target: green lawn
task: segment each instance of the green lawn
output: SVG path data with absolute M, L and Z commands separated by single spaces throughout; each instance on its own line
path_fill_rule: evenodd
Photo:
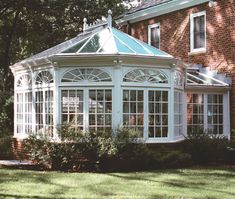
M 71 173 L 49 172 L 24 170 L 6 169 L 0 169 L 0 198 L 84 198 L 126 198 L 146 198 L 150 199 L 161 198 L 214 198 L 223 199 L 228 198 L 235 199 L 235 169 L 219 167 L 221 168 L 205 168 L 181 169 L 161 171 L 147 172 L 115 173 Z

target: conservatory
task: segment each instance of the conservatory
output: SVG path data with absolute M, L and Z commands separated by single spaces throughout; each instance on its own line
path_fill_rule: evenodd
M 15 77 L 14 111 L 15 117 L 14 138 L 24 139 L 31 133 L 41 132 L 49 135 L 53 138 L 58 138 L 57 127 L 63 124 L 68 124 L 73 128 L 83 131 L 99 131 L 103 132 L 117 129 L 121 127 L 137 129 L 140 133 L 143 140 L 148 143 L 163 143 L 176 142 L 182 140 L 188 132 L 200 129 L 207 130 L 217 134 L 229 137 L 230 133 L 229 108 L 229 95 L 230 83 L 228 78 L 213 71 L 208 71 L 199 66 L 188 66 L 181 61 L 164 52 L 130 36 L 113 27 L 111 23 L 111 13 L 109 13 L 108 21 L 88 26 L 84 19 L 84 31 L 72 39 L 26 59 L 11 66 L 12 71 Z

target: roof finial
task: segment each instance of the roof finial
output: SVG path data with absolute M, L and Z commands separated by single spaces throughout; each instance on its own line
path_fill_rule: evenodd
M 111 27 L 112 25 L 112 12 L 109 8 L 108 12 L 108 16 L 107 21 L 108 23 L 108 27 Z
M 88 24 L 87 23 L 87 18 L 84 18 L 83 21 L 83 32 L 85 32 L 87 28 Z

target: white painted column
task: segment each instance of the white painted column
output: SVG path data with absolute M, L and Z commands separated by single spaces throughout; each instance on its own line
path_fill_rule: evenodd
M 223 134 L 228 137 L 229 141 L 230 139 L 230 135 L 231 137 L 230 132 L 231 134 L 230 129 L 230 107 L 229 109 L 230 105 L 230 91 L 227 91 L 227 93 L 224 93 L 223 96 L 223 132 L 224 130 Z
M 143 89 L 144 99 L 143 110 L 144 118 L 143 123 L 144 121 L 143 125 L 144 123 L 144 133 L 143 137 L 144 141 L 148 140 L 148 126 L 149 118 L 148 120 L 149 111 L 148 107 L 149 101 L 148 95 L 149 91 L 149 89 L 145 89 L 147 88 Z
M 169 141 L 173 141 L 174 139 L 174 68 L 172 68 L 170 74 L 170 90 L 168 96 L 168 101 L 169 105 L 168 106 L 169 110 L 168 115 L 168 135 Z
M 16 77 L 14 73 L 14 137 L 17 137 L 17 101 L 16 86 Z
M 54 139 L 58 139 L 59 137 L 57 131 L 59 129 L 57 129 L 61 122 L 61 115 L 60 111 L 61 107 L 60 92 L 60 86 L 59 88 L 60 82 L 60 72 L 58 68 L 54 68 L 54 80 L 53 97 L 53 105 L 54 109 L 53 114 L 53 120 L 54 124 L 53 137 Z
M 182 110 L 182 131 L 184 131 L 180 133 L 183 133 L 184 136 L 187 136 L 187 92 L 183 92 L 182 95 L 182 107 L 183 105 Z
M 203 105 L 204 111 L 203 109 L 204 114 L 203 112 L 204 117 L 203 115 L 204 119 L 203 117 L 204 121 L 204 132 L 208 132 L 208 99 L 207 101 L 208 97 L 208 94 L 204 93 L 203 93 Z
M 89 90 L 88 88 L 84 88 L 83 91 L 83 96 L 84 94 L 83 101 L 84 99 L 83 107 L 84 119 L 83 117 L 84 127 L 84 132 L 88 132 L 89 128 L 89 99 L 90 101 L 89 96 Z
M 35 75 L 33 71 L 31 69 L 32 84 L 32 128 L 33 134 L 36 134 L 36 100 L 35 85 Z
M 121 88 L 122 80 L 122 69 L 121 65 L 116 65 L 118 66 L 113 67 L 113 82 L 115 82 L 113 89 L 112 102 L 112 107 L 113 111 L 112 118 L 112 125 L 113 129 L 117 129 L 121 126 L 122 122 L 122 86 Z

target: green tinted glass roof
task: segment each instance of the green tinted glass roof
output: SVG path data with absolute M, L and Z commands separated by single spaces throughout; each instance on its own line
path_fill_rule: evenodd
M 172 56 L 162 51 L 143 42 L 131 36 L 112 27 L 107 27 L 103 29 L 102 29 L 95 33 L 90 35 L 77 43 L 61 52 L 62 53 L 86 54 L 131 54 L 138 55 L 155 56 L 172 57 Z

